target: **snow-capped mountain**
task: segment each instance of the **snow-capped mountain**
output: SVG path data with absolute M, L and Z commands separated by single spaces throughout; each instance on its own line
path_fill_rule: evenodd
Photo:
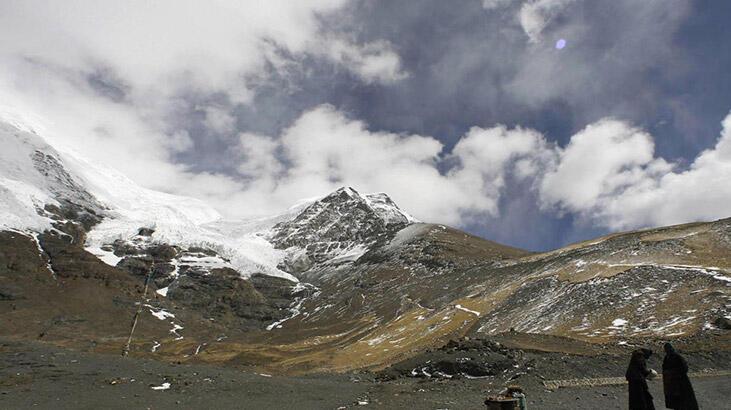
M 1 225 L 5 228 L 42 232 L 65 220 L 61 214 L 71 212 L 86 225 L 86 249 L 110 265 L 138 266 L 144 270 L 151 266 L 139 266 L 138 261 L 125 261 L 126 258 L 142 260 L 149 255 L 148 250 L 163 245 L 170 246 L 170 257 L 157 272 L 158 281 L 165 278 L 170 283 L 182 270 L 208 271 L 215 268 L 231 268 L 244 277 L 259 274 L 280 277 L 296 282 L 297 278 L 292 275 L 331 261 L 341 263 L 355 260 L 376 243 L 388 240 L 400 229 L 416 220 L 396 206 L 385 193 L 362 195 L 351 188 L 342 188 L 321 198 L 301 203 L 281 214 L 253 220 L 225 220 L 211 207 L 196 199 L 172 195 L 142 188 L 118 172 L 80 157 L 72 152 L 59 152 L 44 141 L 43 137 L 30 128 L 4 122 L 0 126 L 0 145 L 4 148 L 0 157 L 0 200 L 4 204 Z
M 375 245 L 383 244 L 395 236 L 398 231 L 417 220 L 402 210 L 384 193 L 362 195 L 353 189 L 348 187 L 339 189 L 309 205 L 294 218 L 280 222 L 273 226 L 268 235 L 270 241 L 278 248 L 288 250 L 283 266 L 287 271 L 298 272 L 309 270 L 318 264 L 327 263 L 341 263 L 356 260 Z

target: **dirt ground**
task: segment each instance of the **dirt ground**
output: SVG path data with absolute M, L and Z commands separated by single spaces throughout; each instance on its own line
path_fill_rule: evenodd
M 358 373 L 293 377 L 270 376 L 253 371 L 203 365 L 163 363 L 158 361 L 79 352 L 63 349 L 40 343 L 0 340 L 0 409 L 40 408 L 45 409 L 212 409 L 336 409 L 340 408 L 437 409 L 480 409 L 487 391 L 494 391 L 504 382 L 496 379 L 470 379 L 448 380 L 402 377 L 387 381 L 379 381 L 378 374 Z M 565 388 L 550 392 L 541 385 L 541 372 L 534 372 L 515 379 L 527 392 L 530 409 L 626 409 L 626 387 Z M 727 399 L 731 396 L 731 377 L 705 377 L 692 380 L 702 409 L 731 409 Z M 564 362 L 566 370 L 596 365 L 587 357 L 535 353 L 552 369 Z M 653 381 L 651 387 L 657 408 L 664 408 L 661 382 Z M 623 364 L 618 360 L 604 367 L 605 371 L 615 373 Z M 562 371 L 549 375 L 568 376 L 574 371 Z M 170 382 L 169 389 L 153 389 Z M 719 367 L 727 367 L 729 363 L 717 363 Z

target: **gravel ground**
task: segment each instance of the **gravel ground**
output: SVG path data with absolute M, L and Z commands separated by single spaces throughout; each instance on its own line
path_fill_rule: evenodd
M 270 377 L 253 372 L 206 365 L 171 364 L 155 361 L 79 352 L 57 348 L 45 344 L 0 340 L 0 409 L 40 408 L 45 409 L 212 409 L 327 409 L 348 408 L 475 409 L 484 408 L 482 404 L 486 392 L 495 389 L 487 380 L 440 380 L 404 378 L 379 383 L 372 374 L 315 375 L 300 377 Z M 626 387 L 566 388 L 551 392 L 542 387 L 539 379 L 529 375 L 516 380 L 527 392 L 531 409 L 626 409 Z M 731 395 L 731 377 L 709 377 L 692 380 L 702 409 L 731 409 L 727 400 Z M 657 409 L 664 408 L 661 382 L 653 381 L 651 385 Z M 169 389 L 152 389 L 170 382 Z
M 448 382 L 427 382 L 416 386 L 407 384 L 397 387 L 392 383 L 381 384 L 371 393 L 371 397 L 379 402 L 378 408 L 409 409 L 474 409 L 485 408 L 482 404 L 485 394 L 480 382 L 472 381 L 450 381 Z M 529 386 L 526 390 L 530 409 L 583 409 L 590 410 L 627 409 L 627 393 L 626 386 L 609 386 L 590 388 L 565 388 L 550 392 L 537 386 Z M 693 382 L 701 409 L 711 409 L 716 410 L 731 409 L 728 398 L 731 393 L 731 377 L 709 377 L 695 380 Z M 665 409 L 662 391 L 662 383 L 658 381 L 649 383 L 655 400 L 656 409 Z

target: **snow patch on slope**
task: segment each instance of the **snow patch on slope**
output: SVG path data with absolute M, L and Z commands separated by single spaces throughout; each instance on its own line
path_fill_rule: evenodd
M 48 217 L 39 215 L 37 209 L 43 209 L 45 204 L 57 204 L 51 194 L 43 175 L 35 167 L 31 156 L 38 150 L 53 150 L 40 137 L 27 131 L 10 124 L 0 122 L 0 188 L 0 228 L 9 229 L 26 229 L 38 232 L 51 228 L 51 221 Z
M 115 267 L 122 259 L 114 254 L 112 251 L 107 251 L 98 247 L 86 247 L 86 250 L 101 260 L 101 261 L 110 266 Z
M 405 219 L 409 223 L 418 223 L 420 221 L 399 208 L 390 198 L 387 193 L 379 193 L 365 194 L 363 197 L 368 205 L 372 209 L 388 224 L 401 222 Z
M 409 225 L 399 231 L 384 248 L 384 250 L 390 251 L 398 248 L 416 238 L 428 232 L 431 226 L 432 225 L 421 223 L 416 223 Z
M 205 260 L 187 261 L 196 266 L 214 267 L 229 267 L 239 271 L 245 278 L 256 272 L 296 281 L 295 277 L 275 267 L 283 257 L 283 252 L 276 249 L 256 231 L 270 227 L 278 221 L 289 216 L 290 212 L 268 218 L 263 218 L 247 221 L 227 221 L 214 209 L 198 199 L 168 194 L 147 189 L 139 186 L 120 173 L 79 157 L 71 152 L 66 152 L 68 167 L 81 175 L 89 191 L 105 205 L 110 208 L 105 219 L 88 233 L 86 245 L 88 250 L 96 250 L 117 240 L 129 240 L 135 237 L 141 227 L 149 227 L 155 230 L 149 239 L 150 244 L 167 244 L 185 247 L 202 247 L 212 249 L 229 263 L 218 257 L 216 261 Z
M 15 181 L 0 177 L 0 229 L 5 230 L 16 229 L 29 230 L 37 232 L 41 232 L 52 228 L 50 218 L 39 215 L 36 209 L 42 209 L 45 204 L 55 202 L 44 192 L 30 185 L 20 181 Z

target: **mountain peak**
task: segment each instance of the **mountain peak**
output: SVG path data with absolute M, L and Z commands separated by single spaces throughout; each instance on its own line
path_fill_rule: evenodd
M 366 195 L 363 195 L 353 188 L 348 186 L 343 186 L 328 194 L 321 198 L 315 202 L 322 202 L 327 203 L 347 201 L 366 201 Z
M 271 241 L 278 249 L 304 249 L 304 255 L 300 252 L 297 256 L 298 260 L 295 264 L 304 267 L 334 259 L 341 260 L 343 255 L 349 255 L 349 260 L 354 260 L 368 250 L 372 245 L 389 240 L 401 229 L 410 224 L 418 221 L 402 210 L 384 193 L 380 193 L 363 195 L 351 187 L 341 187 L 310 205 L 293 219 L 275 225 L 272 230 Z M 300 259 L 306 259 L 306 264 Z
M 330 195 L 346 195 L 351 197 L 355 197 L 362 196 L 355 189 L 349 186 L 343 186 L 332 192 Z
M 416 223 L 420 221 L 401 209 L 385 192 L 380 192 L 368 194 L 362 194 L 350 186 L 344 186 L 339 188 L 314 203 L 317 204 L 318 202 L 331 204 L 336 202 L 341 203 L 347 208 L 353 211 L 358 208 L 364 207 L 369 209 L 386 224 L 399 223 Z

